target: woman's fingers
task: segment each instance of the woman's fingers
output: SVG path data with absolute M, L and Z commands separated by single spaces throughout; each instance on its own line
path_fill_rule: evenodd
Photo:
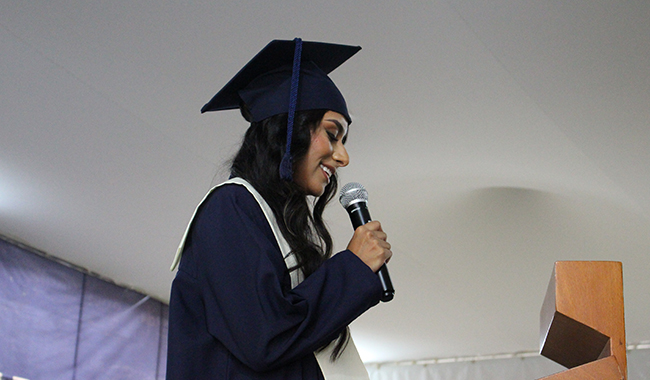
M 373 221 L 357 228 L 347 248 L 355 254 L 375 272 L 392 257 L 391 245 L 387 240 L 387 235 L 382 229 L 379 221 Z

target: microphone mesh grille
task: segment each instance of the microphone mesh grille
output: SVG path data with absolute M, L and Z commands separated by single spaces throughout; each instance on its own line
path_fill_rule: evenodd
M 340 195 L 339 200 L 342 206 L 345 208 L 352 204 L 360 201 L 367 202 L 368 200 L 368 193 L 362 184 L 354 182 L 350 182 L 343 186 L 340 191 Z

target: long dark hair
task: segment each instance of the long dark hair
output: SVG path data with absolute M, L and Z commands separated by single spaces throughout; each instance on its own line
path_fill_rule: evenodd
M 297 266 L 288 270 L 301 270 L 306 278 L 319 268 L 324 261 L 332 256 L 332 239 L 323 219 L 322 215 L 326 206 L 333 198 L 337 190 L 338 183 L 336 175 L 332 176 L 322 195 L 313 199 L 313 203 L 309 201 L 304 191 L 294 182 L 281 179 L 279 173 L 279 166 L 285 150 L 287 125 L 287 114 L 280 114 L 258 122 L 252 122 L 244 137 L 242 145 L 232 161 L 231 176 L 244 178 L 259 192 L 271 208 L 282 232 L 297 260 Z M 291 151 L 294 165 L 300 163 L 307 153 L 311 142 L 311 134 L 319 125 L 327 110 L 310 110 L 296 112 L 294 122 Z M 349 331 L 346 327 L 340 334 L 330 360 L 338 358 L 349 341 Z M 242 114 L 246 119 L 251 120 L 243 105 Z

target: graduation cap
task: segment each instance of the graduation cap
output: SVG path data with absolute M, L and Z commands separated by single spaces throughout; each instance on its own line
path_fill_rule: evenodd
M 303 41 L 298 38 L 292 40 L 273 40 L 252 59 L 201 109 L 202 113 L 212 111 L 238 109 L 243 101 L 252 117 L 252 122 L 257 122 L 278 114 L 288 113 L 287 145 L 280 169 L 280 174 L 283 179 L 291 180 L 292 174 L 290 146 L 295 111 L 319 109 L 331 110 L 342 114 L 350 124 L 351 121 L 344 98 L 331 79 L 327 75 L 360 50 L 362 47 L 318 42 Z

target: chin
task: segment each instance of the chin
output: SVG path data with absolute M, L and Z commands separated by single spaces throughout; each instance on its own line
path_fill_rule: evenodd
M 309 192 L 309 194 L 315 197 L 319 197 L 323 195 L 325 192 L 325 186 L 324 186 L 320 188 L 313 187 Z
M 306 196 L 309 196 L 318 197 L 324 194 L 325 190 L 325 187 L 319 187 L 317 186 L 305 187 L 303 185 L 302 190 Z

